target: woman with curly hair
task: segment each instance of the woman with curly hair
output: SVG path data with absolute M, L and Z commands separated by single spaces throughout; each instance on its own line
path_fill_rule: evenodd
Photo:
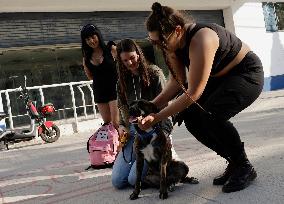
M 120 112 L 120 118 L 119 135 L 124 135 L 124 133 L 129 133 L 128 141 L 118 155 L 114 164 L 112 172 L 112 182 L 114 187 L 120 189 L 130 185 L 134 187 L 136 179 L 136 162 L 135 153 L 133 149 L 133 144 L 136 131 L 133 124 L 129 124 L 128 117 L 128 106 L 133 100 L 144 99 L 149 101 L 154 99 L 162 90 L 165 84 L 165 77 L 161 69 L 154 65 L 149 65 L 146 60 L 140 47 L 131 39 L 125 39 L 117 44 L 117 58 L 119 79 L 118 88 L 118 101 Z M 142 176 L 142 182 L 147 172 L 147 165 L 145 161 Z M 164 128 L 165 133 L 171 137 L 169 134 L 171 130 L 165 130 Z M 174 149 L 172 148 L 173 156 L 176 157 Z M 171 123 L 169 127 L 172 127 Z

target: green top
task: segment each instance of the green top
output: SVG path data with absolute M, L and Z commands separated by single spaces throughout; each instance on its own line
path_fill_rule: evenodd
M 140 76 L 134 75 L 130 72 L 125 75 L 126 92 L 126 96 L 127 104 L 124 102 L 123 104 L 124 99 L 123 94 L 122 96 L 120 88 L 118 85 L 118 105 L 120 112 L 120 124 L 126 126 L 127 123 L 128 125 L 128 106 L 132 101 L 140 99 L 144 99 L 150 101 L 152 100 L 161 92 L 165 85 L 166 81 L 165 77 L 162 71 L 158 66 L 154 65 L 149 65 L 148 69 L 152 70 L 149 70 L 150 76 L 150 84 L 149 86 L 145 86 Z

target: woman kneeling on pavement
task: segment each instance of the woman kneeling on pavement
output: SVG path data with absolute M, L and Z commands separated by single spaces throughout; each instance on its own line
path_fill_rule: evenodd
M 129 138 L 122 151 L 120 151 L 115 161 L 112 172 L 112 183 L 115 188 L 121 189 L 130 186 L 134 186 L 136 181 L 136 159 L 135 152 L 133 148 L 134 139 L 136 132 L 134 125 L 127 126 L 128 122 L 127 119 L 128 104 L 135 100 L 144 99 L 149 101 L 155 98 L 162 90 L 165 84 L 165 77 L 161 69 L 154 65 L 149 65 L 146 61 L 141 49 L 132 39 L 125 39 L 117 44 L 117 55 L 119 79 L 118 92 L 118 101 L 120 112 L 120 122 L 119 131 L 120 135 L 129 131 Z M 145 161 L 142 176 L 142 182 L 146 175 L 148 167 Z M 177 159 L 177 155 L 172 147 L 173 157 Z

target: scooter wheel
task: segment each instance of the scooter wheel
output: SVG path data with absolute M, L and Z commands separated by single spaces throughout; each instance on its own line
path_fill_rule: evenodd
M 44 141 L 48 143 L 52 143 L 56 141 L 57 141 L 60 136 L 60 129 L 54 124 L 49 128 L 52 130 L 48 131 L 44 131 L 39 135 L 42 139 Z

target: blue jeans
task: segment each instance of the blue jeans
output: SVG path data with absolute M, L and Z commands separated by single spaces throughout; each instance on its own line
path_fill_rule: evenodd
M 112 173 L 112 183 L 115 188 L 120 189 L 124 188 L 130 185 L 130 186 L 134 186 L 136 181 L 136 156 L 134 148 L 133 150 L 133 145 L 136 131 L 133 125 L 131 125 L 130 128 L 130 137 L 127 143 L 124 148 L 124 151 L 120 151 L 114 163 Z M 146 162 L 144 160 L 144 166 L 142 174 L 142 180 L 146 175 L 148 167 Z M 124 153 L 124 158 L 123 156 Z

